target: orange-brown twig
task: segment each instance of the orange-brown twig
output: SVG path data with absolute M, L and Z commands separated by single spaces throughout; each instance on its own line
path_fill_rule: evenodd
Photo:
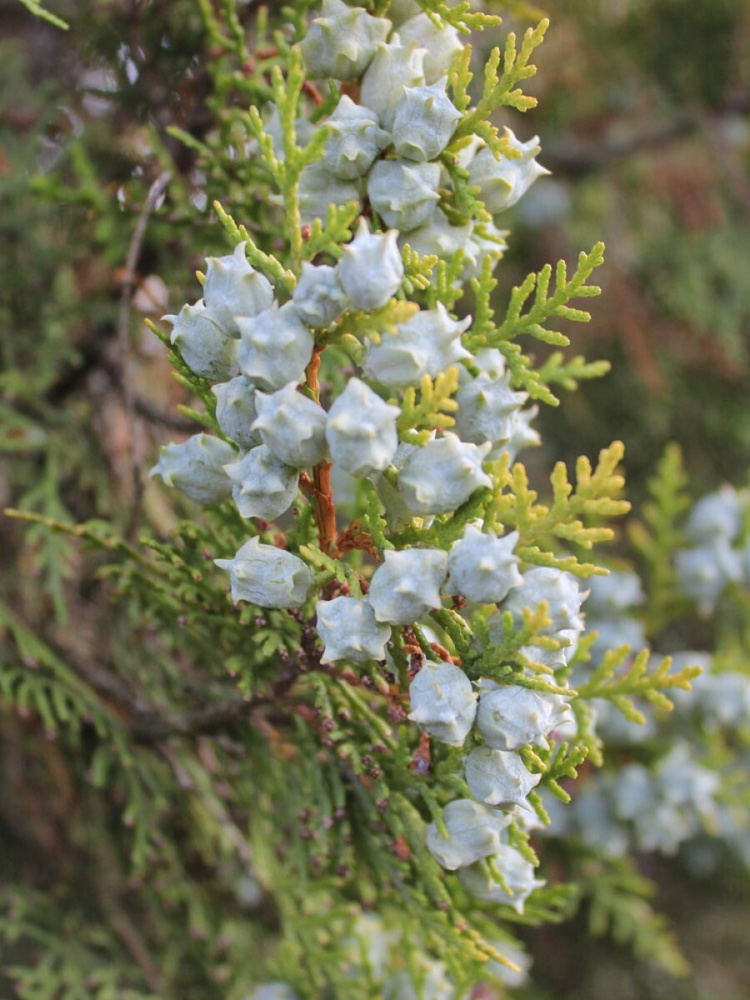
M 337 541 L 338 550 L 342 553 L 354 550 L 361 550 L 371 555 L 378 562 L 382 562 L 373 541 L 372 537 L 364 531 L 358 521 L 352 521 L 348 527 L 339 533 Z
M 330 473 L 332 463 L 325 458 L 313 468 L 313 474 L 315 513 L 321 551 L 327 554 L 334 554 L 336 550 L 336 521 Z M 308 386 L 317 402 L 319 402 L 320 391 L 318 375 L 323 347 L 316 347 L 306 371 Z
M 324 102 L 323 96 L 318 88 L 310 81 L 306 80 L 303 85 L 303 90 L 313 101 L 317 106 L 321 106 Z

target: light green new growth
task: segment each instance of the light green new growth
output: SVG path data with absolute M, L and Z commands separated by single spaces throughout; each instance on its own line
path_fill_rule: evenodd
M 303 233 L 303 256 L 305 260 L 312 260 L 321 253 L 328 253 L 334 258 L 338 258 L 341 253 L 340 247 L 351 239 L 353 226 L 359 214 L 360 208 L 357 202 L 351 202 L 345 205 L 329 205 L 325 222 L 317 218 L 310 225 L 309 234 Z
M 648 669 L 650 654 L 646 648 L 633 657 L 629 665 L 625 667 L 631 647 L 624 645 L 615 650 L 608 651 L 588 681 L 578 686 L 578 693 L 580 698 L 604 698 L 611 701 L 627 719 L 642 724 L 646 718 L 633 706 L 632 696 L 642 697 L 660 709 L 670 711 L 674 705 L 662 691 L 674 688 L 685 690 L 690 689 L 690 682 L 702 672 L 699 666 L 687 666 L 670 675 L 671 657 L 664 657 L 657 668 L 649 674 Z
M 610 371 L 611 365 L 609 361 L 603 360 L 588 362 L 583 356 L 578 355 L 566 361 L 562 352 L 556 351 L 537 369 L 537 375 L 545 385 L 557 384 L 567 391 L 575 391 L 580 381 L 603 377 Z
M 451 416 L 458 408 L 457 402 L 452 398 L 458 388 L 459 371 L 457 366 L 451 366 L 432 380 L 428 374 L 421 377 L 419 389 L 410 386 L 404 391 L 401 407 L 402 411 L 397 424 L 402 440 L 415 444 L 424 444 L 429 440 L 431 431 L 438 429 L 448 429 L 454 426 L 456 420 Z
M 296 278 L 293 271 L 285 268 L 275 256 L 267 254 L 258 248 L 245 227 L 241 225 L 237 225 L 233 219 L 223 208 L 219 202 L 214 202 L 214 208 L 218 218 L 227 231 L 234 244 L 242 241 L 246 242 L 246 254 L 249 262 L 264 273 L 273 284 L 280 285 L 288 292 L 292 292 L 296 284 Z
M 69 30 L 70 26 L 67 22 L 49 11 L 36 0 L 19 0 L 30 12 L 62 30 Z
M 404 246 L 402 254 L 405 274 L 402 284 L 403 290 L 408 297 L 418 291 L 423 292 L 430 288 L 432 275 L 436 267 L 440 262 L 440 258 L 434 254 L 427 254 L 421 257 L 407 242 Z
M 438 26 L 442 24 L 449 25 L 464 33 L 468 33 L 499 25 L 503 21 L 499 16 L 485 13 L 472 11 L 472 5 L 471 0 L 460 0 L 450 3 L 445 0 L 417 0 L 417 2 L 433 23 Z
M 580 546 L 583 550 L 589 550 L 596 544 L 613 539 L 613 528 L 586 524 L 591 520 L 619 517 L 629 512 L 630 504 L 619 497 L 625 482 L 618 469 L 624 453 L 622 442 L 614 442 L 610 447 L 600 451 L 598 466 L 594 470 L 586 456 L 581 456 L 576 463 L 576 488 L 569 482 L 565 464 L 557 463 L 551 477 L 553 495 L 552 504 L 538 503 L 537 492 L 529 487 L 527 474 L 523 466 L 516 463 L 511 472 L 506 463 L 495 466 L 495 491 L 484 517 L 485 527 L 502 534 L 508 528 L 518 530 L 521 536 L 516 550 L 521 557 L 537 565 L 555 566 L 584 578 L 602 570 L 595 565 L 581 562 L 573 555 L 558 557 L 554 554 L 560 540 Z
M 514 33 L 509 33 L 503 54 L 497 46 L 492 51 L 486 65 L 482 95 L 473 110 L 466 112 L 469 106 L 468 91 L 471 75 L 468 68 L 470 55 L 464 57 L 453 70 L 451 80 L 459 109 L 465 111 L 454 136 L 454 142 L 468 135 L 479 135 L 492 150 L 496 158 L 506 157 L 515 158 L 521 154 L 512 149 L 506 136 L 501 136 L 496 128 L 489 120 L 490 115 L 500 107 L 509 107 L 522 112 L 537 106 L 536 99 L 524 94 L 517 85 L 536 74 L 536 66 L 529 62 L 535 50 L 542 42 L 550 21 L 543 19 L 536 28 L 526 30 L 520 50 L 516 50 L 516 38 Z M 497 73 L 502 62 L 502 72 Z
M 505 318 L 499 326 L 495 324 L 495 314 L 491 299 L 496 283 L 487 261 L 480 279 L 472 279 L 476 302 L 473 326 L 464 340 L 473 352 L 485 347 L 496 347 L 505 357 L 511 372 L 513 385 L 528 392 L 531 397 L 551 405 L 559 405 L 559 401 L 549 388 L 548 382 L 565 384 L 567 378 L 595 377 L 607 371 L 607 363 L 597 362 L 587 365 L 575 358 L 570 374 L 559 378 L 559 362 L 553 362 L 534 370 L 531 360 L 515 341 L 520 336 L 527 335 L 548 344 L 567 346 L 570 341 L 566 335 L 547 326 L 551 320 L 560 319 L 575 322 L 589 322 L 590 312 L 567 305 L 572 299 L 594 297 L 601 293 L 599 286 L 587 284 L 595 269 L 603 263 L 604 245 L 598 242 L 589 253 L 581 252 L 574 275 L 568 280 L 566 262 L 559 261 L 555 270 L 555 289 L 550 295 L 551 265 L 546 265 L 540 272 L 529 274 L 522 284 L 513 288 Z M 534 301 L 530 308 L 523 311 L 533 291 Z

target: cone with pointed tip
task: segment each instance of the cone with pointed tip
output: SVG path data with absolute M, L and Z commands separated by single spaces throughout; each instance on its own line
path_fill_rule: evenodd
M 299 470 L 283 463 L 266 445 L 259 445 L 248 452 L 240 461 L 226 465 L 225 470 L 232 482 L 232 496 L 240 514 L 244 518 L 257 517 L 266 520 L 274 520 L 288 510 L 296 498 Z
M 470 865 L 495 852 L 503 845 L 503 835 L 512 818 L 508 815 L 494 811 L 470 799 L 463 798 L 451 801 L 445 806 L 442 817 L 447 831 L 447 837 L 441 834 L 436 823 L 431 823 L 427 830 L 426 844 L 434 859 L 445 869 L 451 871 Z
M 456 394 L 458 409 L 456 416 L 456 430 L 462 440 L 480 444 L 488 441 L 494 446 L 506 443 L 510 438 L 513 427 L 513 416 L 528 398 L 528 393 L 512 391 L 510 387 L 510 373 L 494 378 L 483 373 L 477 377 L 463 385 Z
M 263 441 L 274 455 L 287 465 L 300 469 L 314 466 L 322 460 L 325 450 L 326 412 L 318 405 L 297 391 L 297 383 L 291 382 L 271 395 L 258 391 L 256 395 L 257 418 L 252 428 L 259 432 Z
M 457 593 L 479 603 L 501 602 L 513 587 L 517 586 L 523 581 L 518 566 L 519 559 L 512 552 L 519 539 L 519 533 L 515 530 L 499 540 L 493 532 L 484 532 L 474 525 L 468 525 L 462 538 L 452 546 L 449 556 L 450 581 L 448 589 L 449 593 Z
M 419 8 L 414 5 L 413 15 L 398 26 L 398 34 L 403 45 L 415 44 L 424 48 L 423 69 L 426 84 L 433 84 L 450 71 L 454 55 L 464 48 L 457 29 L 449 25 L 437 25 Z M 391 10 L 388 15 L 395 21 Z
M 473 158 L 468 168 L 470 184 L 479 186 L 481 197 L 486 207 L 491 213 L 496 214 L 513 206 L 540 176 L 549 174 L 548 170 L 537 163 L 535 158 L 540 150 L 538 137 L 534 137 L 526 143 L 521 143 L 507 126 L 504 133 L 511 146 L 519 155 L 514 158 L 502 155 L 498 161 L 490 148 L 485 146 Z
M 461 115 L 446 93 L 446 77 L 428 86 L 407 87 L 395 110 L 392 133 L 394 146 L 400 157 L 420 162 L 435 160 L 447 145 L 454 133 Z
M 231 494 L 231 481 L 222 467 L 236 458 L 236 453 L 230 445 L 215 437 L 200 432 L 182 443 L 165 445 L 161 448 L 159 462 L 150 470 L 150 476 L 160 476 L 166 485 L 177 488 L 192 501 L 205 506 L 209 506 L 227 500 Z
M 371 61 L 378 43 L 385 41 L 391 26 L 389 19 L 370 16 L 363 7 L 350 7 L 341 0 L 323 0 L 321 17 L 314 19 L 300 45 L 301 52 L 309 75 L 314 78 L 332 77 L 339 80 L 354 80 L 361 76 Z
M 440 590 L 447 574 L 447 553 L 438 549 L 413 548 L 402 550 L 387 550 L 384 554 L 384 561 L 376 570 L 371 580 L 369 597 L 378 621 L 399 625 L 411 624 L 430 610 L 441 606 Z
M 401 408 L 386 403 L 360 379 L 352 378 L 330 409 L 326 426 L 326 437 L 334 463 L 354 476 L 361 477 L 385 470 L 393 458 L 398 446 L 397 423 Z
M 327 327 L 338 319 L 349 306 L 348 298 L 340 284 L 338 269 L 327 265 L 314 265 L 305 260 L 302 265 L 302 273 L 293 294 L 293 303 L 299 317 L 308 325 L 314 327 Z
M 473 725 L 477 710 L 477 696 L 468 677 L 460 668 L 450 663 L 427 661 L 416 675 L 409 688 L 411 708 L 409 718 L 432 737 L 451 746 L 462 746 Z
M 379 154 L 390 144 L 391 140 L 389 133 L 380 127 L 377 114 L 369 109 L 353 102 L 347 95 L 343 95 L 336 108 L 327 121 L 330 133 L 323 162 L 331 174 L 346 180 L 352 180 L 366 174 Z
M 237 341 L 228 335 L 226 330 L 212 319 L 203 301 L 199 301 L 193 305 L 184 305 L 178 315 L 167 315 L 162 318 L 173 324 L 170 340 L 179 350 L 183 360 L 195 374 L 214 381 L 220 381 L 230 377 L 238 371 L 237 357 L 238 349 Z
M 342 247 L 342 257 L 338 265 L 339 279 L 354 309 L 372 311 L 383 307 L 398 290 L 404 277 L 404 264 L 397 244 L 398 232 L 393 229 L 381 234 L 371 233 L 365 219 L 361 217 L 354 240 Z
M 236 603 L 246 601 L 266 608 L 296 608 L 303 604 L 312 588 L 313 580 L 309 567 L 297 556 L 274 546 L 261 544 L 257 536 L 252 538 L 239 549 L 233 559 L 214 559 L 215 565 L 230 572 L 232 600 Z
M 207 312 L 231 337 L 239 338 L 239 331 L 235 317 L 256 315 L 271 306 L 274 296 L 273 289 L 268 280 L 248 263 L 246 255 L 246 243 L 238 243 L 232 255 L 207 258 L 207 270 L 203 290 Z
M 416 42 L 402 44 L 398 34 L 393 32 L 388 43 L 383 42 L 378 45 L 374 56 L 362 80 L 360 97 L 363 105 L 377 113 L 381 126 L 387 130 L 392 129 L 396 108 L 404 93 L 404 88 L 423 85 L 425 81 L 423 66 L 426 50 Z
M 411 385 L 418 386 L 424 374 L 434 378 L 451 365 L 471 356 L 461 343 L 461 334 L 471 325 L 471 316 L 459 321 L 452 320 L 442 303 L 438 303 L 435 309 L 419 311 L 406 322 L 398 324 L 394 333 L 385 333 L 378 344 L 369 344 L 364 363 L 364 371 L 370 377 L 392 388 L 401 388 Z
M 262 443 L 260 435 L 251 429 L 253 423 L 257 416 L 255 404 L 255 388 L 248 378 L 242 375 L 213 386 L 212 391 L 217 398 L 216 409 L 216 418 L 222 432 L 238 444 L 243 450 L 248 450 Z
M 441 514 L 454 510 L 468 499 L 475 490 L 481 487 L 491 487 L 493 481 L 482 469 L 482 463 L 491 447 L 489 443 L 479 446 L 461 441 L 455 434 L 446 431 L 441 438 L 428 442 L 409 455 L 399 473 L 398 489 L 408 510 L 414 515 L 420 516 Z
M 391 627 L 376 620 L 370 601 L 341 596 L 329 601 L 319 601 L 317 605 L 317 630 L 325 645 L 322 662 L 327 663 L 343 660 L 351 660 L 355 662 L 365 662 L 369 660 L 383 660 L 385 656 L 385 647 L 391 635 Z
M 471 794 L 478 800 L 486 805 L 508 810 L 516 806 L 525 809 L 530 809 L 527 799 L 528 793 L 541 781 L 541 775 L 529 772 L 518 753 L 494 749 L 488 746 L 474 748 L 465 760 L 465 778 Z
M 371 204 L 386 224 L 404 233 L 424 225 L 430 219 L 439 200 L 440 168 L 439 163 L 418 163 L 403 159 L 379 160 L 370 171 L 367 182 L 367 191 Z
M 477 718 L 478 728 L 489 747 L 504 751 L 517 750 L 528 744 L 548 748 L 548 736 L 557 726 L 572 720 L 572 714 L 568 700 L 561 695 L 533 690 L 517 685 L 500 685 L 483 678 L 480 682 L 480 697 Z
M 309 329 L 300 318 L 292 302 L 288 302 L 280 308 L 276 302 L 271 308 L 251 318 L 240 318 L 238 322 L 241 338 L 238 360 L 243 374 L 255 385 L 261 389 L 271 391 L 281 388 L 292 380 L 300 381 L 312 356 L 314 341 Z

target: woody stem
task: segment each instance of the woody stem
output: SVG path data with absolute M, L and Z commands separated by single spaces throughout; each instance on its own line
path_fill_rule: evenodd
M 335 550 L 336 532 L 335 506 L 333 500 L 331 484 L 331 462 L 324 459 L 313 467 L 314 498 L 316 522 L 318 528 L 320 549 L 326 554 L 330 554 Z M 320 391 L 318 375 L 323 346 L 316 346 L 306 371 L 307 385 L 315 400 L 319 404 Z

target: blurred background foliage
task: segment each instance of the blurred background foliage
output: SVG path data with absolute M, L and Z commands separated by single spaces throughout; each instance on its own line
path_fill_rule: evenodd
M 185 398 L 144 318 L 157 318 L 192 295 L 191 270 L 227 244 L 209 209 L 214 196 L 241 206 L 243 221 L 269 227 L 265 207 L 252 198 L 252 169 L 229 153 L 208 163 L 200 147 L 231 149 L 229 106 L 263 96 L 263 60 L 233 70 L 193 0 L 61 0 L 53 9 L 72 25 L 65 33 L 32 16 L 15 0 L 0 0 L 0 339 L 0 501 L 70 524 L 97 517 L 134 540 L 144 522 L 163 533 L 175 522 L 175 512 L 143 481 L 157 444 L 194 427 L 174 409 Z M 598 277 L 604 289 L 588 331 L 575 330 L 575 351 L 612 360 L 612 374 L 569 395 L 538 418 L 544 444 L 530 464 L 541 473 L 556 459 L 595 454 L 615 437 L 625 441 L 630 498 L 638 505 L 667 441 L 679 441 L 696 496 L 724 481 L 745 484 L 750 443 L 750 123 L 750 9 L 744 0 L 550 0 L 545 4 L 514 4 L 513 27 L 544 13 L 553 20 L 532 87 L 540 107 L 510 123 L 521 139 L 542 136 L 541 162 L 553 171 L 507 217 L 511 249 L 497 274 L 501 301 L 527 272 L 605 239 L 608 258 Z M 27 886 L 24 898 L 6 891 L 2 920 L 20 925 L 31 911 L 77 946 L 67 956 L 49 956 L 66 998 L 65 964 L 125 970 L 112 989 L 92 972 L 87 996 L 125 996 L 123 983 L 133 982 L 134 996 L 158 995 L 166 967 L 190 998 L 223 995 L 204 970 L 223 967 L 217 936 L 174 942 L 177 933 L 211 919 L 232 923 L 231 871 L 214 875 L 223 849 L 195 834 L 196 805 L 230 830 L 220 802 L 166 757 L 153 764 L 154 787 L 182 787 L 169 804 L 169 837 L 185 854 L 165 864 L 164 883 L 184 877 L 194 888 L 159 911 L 164 884 L 144 885 L 127 873 L 120 820 L 125 799 L 119 780 L 90 782 L 97 744 L 96 719 L 82 717 L 72 742 L 15 690 L 0 697 L 0 884 Z M 185 638 L 159 639 L 156 626 L 112 601 L 113 587 L 97 573 L 102 560 L 61 535 L 0 521 L 3 666 L 9 670 L 62 664 L 118 714 L 146 675 L 145 654 L 166 665 L 185 649 Z M 529 933 L 537 978 L 528 1000 L 651 997 L 666 1000 L 740 1000 L 750 993 L 747 965 L 747 877 L 730 867 L 708 882 L 686 874 L 684 867 L 643 859 L 695 970 L 688 980 L 674 981 L 614 945 L 593 944 L 579 922 Z M 2 952 L 3 968 L 29 960 L 33 939 L 21 937 Z M 0 981 L 0 996 L 14 996 L 9 974 Z M 237 7 L 248 24 L 258 3 Z
M 563 0 L 547 6 L 552 22 L 535 83 L 539 104 L 523 121 L 524 129 L 542 136 L 542 161 L 554 175 L 536 187 L 509 221 L 513 236 L 508 266 L 500 273 L 509 284 L 540 262 L 567 255 L 601 237 L 607 244 L 607 258 L 601 273 L 603 293 L 592 324 L 576 341 L 590 353 L 612 360 L 612 374 L 567 398 L 558 411 L 541 414 L 542 438 L 553 453 L 571 459 L 580 451 L 590 454 L 615 435 L 624 439 L 630 496 L 637 503 L 667 439 L 681 443 L 694 488 L 701 493 L 721 480 L 744 483 L 750 439 L 750 412 L 745 404 L 749 385 L 750 289 L 742 277 L 749 260 L 750 183 L 747 160 L 750 155 L 750 12 L 743 0 L 635 0 L 631 2 Z

